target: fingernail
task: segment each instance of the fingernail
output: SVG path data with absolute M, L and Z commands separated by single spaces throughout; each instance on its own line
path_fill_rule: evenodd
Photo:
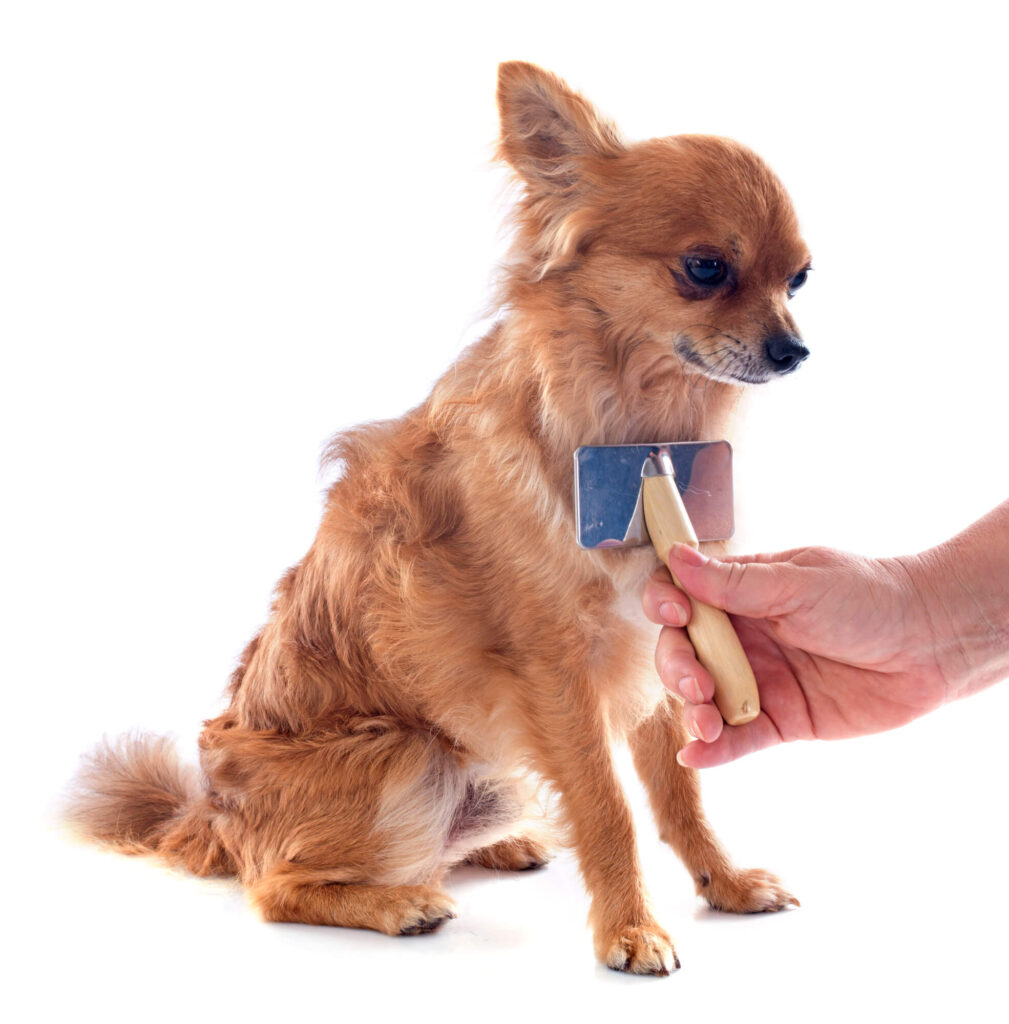
M 684 677 L 679 680 L 678 686 L 681 693 L 686 699 L 694 703 L 699 704 L 704 703 L 704 699 L 703 694 L 695 677 Z
M 670 556 L 688 565 L 696 567 L 701 567 L 707 564 L 709 559 L 696 548 L 684 543 L 676 543 L 671 550 Z
M 659 614 L 663 621 L 672 626 L 683 627 L 686 623 L 686 614 L 684 609 L 677 603 L 672 601 L 662 603 L 659 607 Z
M 697 740 L 704 741 L 704 737 L 699 728 L 698 723 L 691 721 L 688 727 L 689 731 Z

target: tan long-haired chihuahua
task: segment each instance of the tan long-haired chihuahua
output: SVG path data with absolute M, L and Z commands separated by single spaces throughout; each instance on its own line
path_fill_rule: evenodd
M 229 706 L 201 734 L 201 773 L 180 765 L 166 740 L 128 736 L 89 755 L 76 782 L 69 815 L 86 835 L 130 853 L 151 852 L 202 875 L 237 875 L 265 919 L 376 929 L 395 936 L 430 931 L 456 915 L 442 880 L 461 861 L 516 871 L 546 862 L 552 840 L 535 795 L 546 788 L 588 886 L 596 953 L 610 967 L 639 974 L 665 974 L 679 964 L 669 937 L 655 919 L 641 876 L 630 813 L 611 758 L 611 740 L 626 736 L 661 830 L 712 907 L 731 912 L 774 911 L 796 901 L 769 872 L 735 868 L 703 816 L 696 773 L 675 762 L 685 738 L 677 708 L 650 667 L 656 635 L 640 615 L 640 590 L 657 563 L 652 549 L 583 551 L 574 543 L 571 456 L 577 446 L 723 438 L 739 389 L 794 370 L 807 354 L 785 305 L 805 278 L 810 258 L 784 187 L 758 157 L 735 141 L 685 135 L 627 145 L 587 101 L 540 68 L 512 61 L 499 68 L 500 154 L 520 180 L 514 239 L 499 295 L 501 315 L 490 333 L 462 354 L 424 403 L 398 420 L 362 426 L 336 437 L 328 455 L 342 467 L 311 550 L 278 584 L 271 619 L 248 645 L 231 680 Z

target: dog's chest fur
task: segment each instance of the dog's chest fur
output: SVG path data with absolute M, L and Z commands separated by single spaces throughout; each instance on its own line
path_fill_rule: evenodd
M 659 628 L 645 617 L 642 604 L 642 595 L 647 579 L 656 568 L 657 559 L 650 546 L 610 552 L 612 569 L 610 575 L 615 591 L 609 610 L 615 629 L 621 636 L 621 646 L 625 652 L 617 676 L 605 690 L 611 727 L 618 734 L 624 733 L 650 714 L 663 698 L 665 691 L 655 670 L 654 655 Z

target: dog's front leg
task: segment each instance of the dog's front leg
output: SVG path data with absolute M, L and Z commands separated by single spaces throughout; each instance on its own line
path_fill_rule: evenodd
M 537 692 L 534 708 L 529 708 L 536 769 L 556 787 L 591 900 L 590 920 L 597 955 L 608 967 L 633 973 L 664 975 L 679 965 L 670 937 L 654 920 L 641 874 L 630 811 L 614 769 L 606 727 L 588 686 L 582 692 L 572 685 L 547 706 L 544 691 Z
M 701 802 L 698 771 L 678 765 L 675 754 L 688 741 L 676 701 L 667 696 L 652 715 L 628 737 L 636 769 L 646 788 L 662 839 L 671 845 L 694 879 L 697 892 L 715 909 L 743 913 L 774 911 L 798 902 L 770 872 L 759 869 L 743 870 L 735 868 L 706 819 Z

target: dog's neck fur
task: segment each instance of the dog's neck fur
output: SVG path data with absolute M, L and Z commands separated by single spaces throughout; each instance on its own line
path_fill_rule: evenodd
M 625 338 L 608 321 L 607 314 L 579 296 L 570 278 L 560 274 L 535 282 L 509 281 L 506 313 L 491 333 L 464 352 L 436 386 L 427 407 L 434 420 L 466 433 L 482 434 L 489 442 L 523 429 L 541 451 L 546 475 L 563 490 L 570 489 L 571 455 L 579 445 L 620 444 L 721 439 L 726 436 L 742 389 L 689 371 L 668 342 L 652 338 Z

